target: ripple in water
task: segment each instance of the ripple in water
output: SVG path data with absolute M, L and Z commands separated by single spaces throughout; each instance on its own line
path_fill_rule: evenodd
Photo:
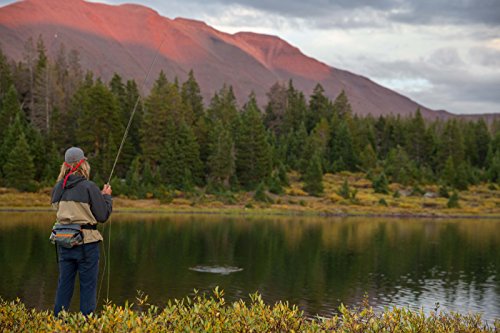
M 244 270 L 243 269 L 243 268 L 234 267 L 230 266 L 205 266 L 199 265 L 197 266 L 188 268 L 191 270 L 197 272 L 208 273 L 226 275 L 227 275 Z

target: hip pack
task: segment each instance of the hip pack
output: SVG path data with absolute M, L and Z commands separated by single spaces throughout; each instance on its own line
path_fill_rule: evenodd
M 82 225 L 76 224 L 60 224 L 56 223 L 53 227 L 49 240 L 54 244 L 66 248 L 71 248 L 75 246 L 83 244 L 83 238 Z
M 82 245 L 84 238 L 82 230 L 87 229 L 96 230 L 98 226 L 94 225 L 68 224 L 62 224 L 56 223 L 53 227 L 49 240 L 54 244 L 66 248 L 71 248 L 78 245 Z

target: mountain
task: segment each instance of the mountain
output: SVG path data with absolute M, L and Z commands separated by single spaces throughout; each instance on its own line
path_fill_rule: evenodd
M 329 97 L 335 98 L 344 88 L 355 112 L 362 115 L 371 114 L 375 116 L 389 114 L 409 115 L 419 107 L 426 118 L 445 118 L 452 115 L 445 111 L 433 111 L 391 90 L 381 86 L 366 78 L 347 71 L 334 68 L 305 55 L 298 49 L 278 37 L 248 32 L 230 34 L 219 31 L 202 22 L 182 18 L 170 19 L 147 7 L 132 4 L 114 5 L 86 2 L 82 0 L 27 0 L 0 7 L 0 42 L 5 54 L 13 59 L 20 60 L 23 56 L 24 43 L 30 37 L 36 39 L 39 34 L 43 36 L 49 54 L 55 55 L 62 42 L 67 50 L 76 49 L 80 53 L 82 67 L 93 71 L 105 80 L 109 80 L 115 71 L 126 79 L 133 78 L 139 83 L 143 81 L 147 71 L 160 45 L 159 55 L 149 81 L 150 86 L 162 68 L 172 80 L 176 75 L 181 80 L 185 79 L 189 70 L 193 69 L 206 101 L 225 83 L 232 85 L 240 103 L 244 102 L 253 90 L 262 104 L 266 102 L 266 93 L 275 82 L 293 80 L 295 86 L 309 95 L 317 83 L 321 83 Z

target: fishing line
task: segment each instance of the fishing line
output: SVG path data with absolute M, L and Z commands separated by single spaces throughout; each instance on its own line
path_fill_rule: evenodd
M 132 121 L 137 109 L 137 107 L 141 98 L 141 97 L 140 93 L 138 96 L 131 115 L 130 117 L 126 128 L 120 145 L 109 176 L 107 184 L 110 184 L 112 176 L 122 149 L 124 145 L 125 140 L 128 134 Z M 159 52 L 163 43 L 165 39 L 163 35 L 163 38 L 157 50 L 154 58 L 149 67 L 149 69 L 145 78 L 142 84 L 142 88 L 141 91 L 144 91 L 145 87 L 145 85 L 150 74 L 153 66 L 159 54 Z
M 106 258 L 106 250 L 104 244 L 103 247 L 104 267 L 99 288 L 98 295 L 97 299 L 99 299 L 104 276 L 107 266 L 107 280 L 106 297 L 106 301 L 109 301 L 110 276 L 111 260 L 111 217 L 108 223 L 108 248 L 107 250 L 108 254 Z M 139 93 L 124 133 L 121 142 L 115 159 L 110 173 L 107 184 L 109 185 L 116 166 L 118 160 L 122 150 L 132 122 L 141 98 L 140 91 Z M 166 39 L 164 34 L 161 41 L 156 51 L 155 56 L 149 67 L 148 71 L 145 77 L 141 87 L 141 91 L 145 90 L 146 83 L 149 77 L 153 67 L 158 57 L 161 47 Z

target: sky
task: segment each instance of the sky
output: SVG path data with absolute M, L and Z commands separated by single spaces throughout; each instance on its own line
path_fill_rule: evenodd
M 163 16 L 171 18 L 182 17 L 201 20 L 219 30 L 230 33 L 246 31 L 277 35 L 298 48 L 304 53 L 331 66 L 365 76 L 376 82 L 405 95 L 423 105 L 436 110 L 442 109 L 455 113 L 500 113 L 500 0 L 239 0 L 235 1 L 217 0 L 127 0 L 91 0 L 110 4 L 139 3 L 154 9 Z M 0 0 L 0 6 L 14 1 Z

